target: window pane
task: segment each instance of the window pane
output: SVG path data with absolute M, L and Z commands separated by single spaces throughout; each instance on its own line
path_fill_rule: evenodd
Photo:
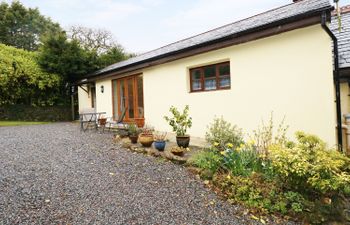
M 220 84 L 219 82 L 220 88 L 225 88 L 230 87 L 230 76 L 225 76 L 220 78 Z
M 201 84 L 201 80 L 193 80 L 192 83 L 192 89 L 193 91 L 200 90 L 202 89 Z
M 203 89 L 208 90 L 215 90 L 216 88 L 216 78 L 212 78 L 208 79 L 209 78 L 205 79 L 205 88 Z
M 195 91 L 200 90 L 202 89 L 201 78 L 201 71 L 199 70 L 192 70 L 191 78 L 192 82 L 192 90 Z
M 226 75 L 230 75 L 230 68 L 229 64 L 224 64 L 226 65 L 220 65 L 219 68 L 219 75 L 221 76 Z
M 201 79 L 201 71 L 199 70 L 192 70 L 191 79 L 194 79 L 192 80 L 197 79 Z
M 125 92 L 124 80 L 121 80 L 120 83 L 120 100 L 119 98 L 120 104 L 120 110 L 123 111 L 123 109 L 124 109 L 126 105 L 125 100 L 126 99 Z
M 216 67 L 214 66 L 207 66 L 209 67 L 205 67 L 204 70 L 204 78 L 211 78 L 216 76 Z

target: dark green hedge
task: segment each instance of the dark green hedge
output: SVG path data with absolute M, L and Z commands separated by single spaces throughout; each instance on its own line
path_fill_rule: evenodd
M 0 106 L 0 120 L 25 121 L 71 121 L 72 119 L 71 112 L 71 108 L 68 106 L 51 106 L 39 107 L 24 105 L 8 105 L 4 106 Z

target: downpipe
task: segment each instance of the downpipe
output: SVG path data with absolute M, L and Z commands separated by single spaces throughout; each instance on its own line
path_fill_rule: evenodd
M 327 13 L 325 10 L 322 14 L 322 19 L 321 23 L 322 27 L 331 38 L 333 42 L 333 47 L 334 67 L 334 75 L 333 73 L 335 87 L 336 97 L 336 108 L 337 128 L 338 149 L 338 151 L 343 151 L 342 129 L 342 125 L 341 108 L 340 87 L 339 66 L 338 45 L 338 41 L 336 37 L 332 32 L 327 25 Z

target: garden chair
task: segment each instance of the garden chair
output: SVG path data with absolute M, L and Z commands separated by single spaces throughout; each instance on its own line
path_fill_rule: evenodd
M 122 111 L 120 116 L 116 119 L 118 120 L 113 120 L 113 117 L 108 117 L 106 121 L 106 125 L 108 125 L 109 132 L 111 129 L 113 125 L 113 128 L 116 124 L 118 129 L 119 127 L 120 129 L 120 125 L 122 128 L 125 128 L 125 124 L 123 123 L 122 123 L 125 117 L 126 112 L 127 108 L 126 106 Z

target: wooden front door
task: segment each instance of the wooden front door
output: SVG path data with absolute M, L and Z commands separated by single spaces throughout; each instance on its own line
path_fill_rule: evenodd
M 144 114 L 143 91 L 143 80 L 142 75 L 133 75 L 135 76 L 130 76 L 123 78 L 112 80 L 113 104 L 113 116 L 116 121 L 126 107 L 127 108 L 124 120 L 125 122 L 129 122 L 136 118 L 144 118 Z

